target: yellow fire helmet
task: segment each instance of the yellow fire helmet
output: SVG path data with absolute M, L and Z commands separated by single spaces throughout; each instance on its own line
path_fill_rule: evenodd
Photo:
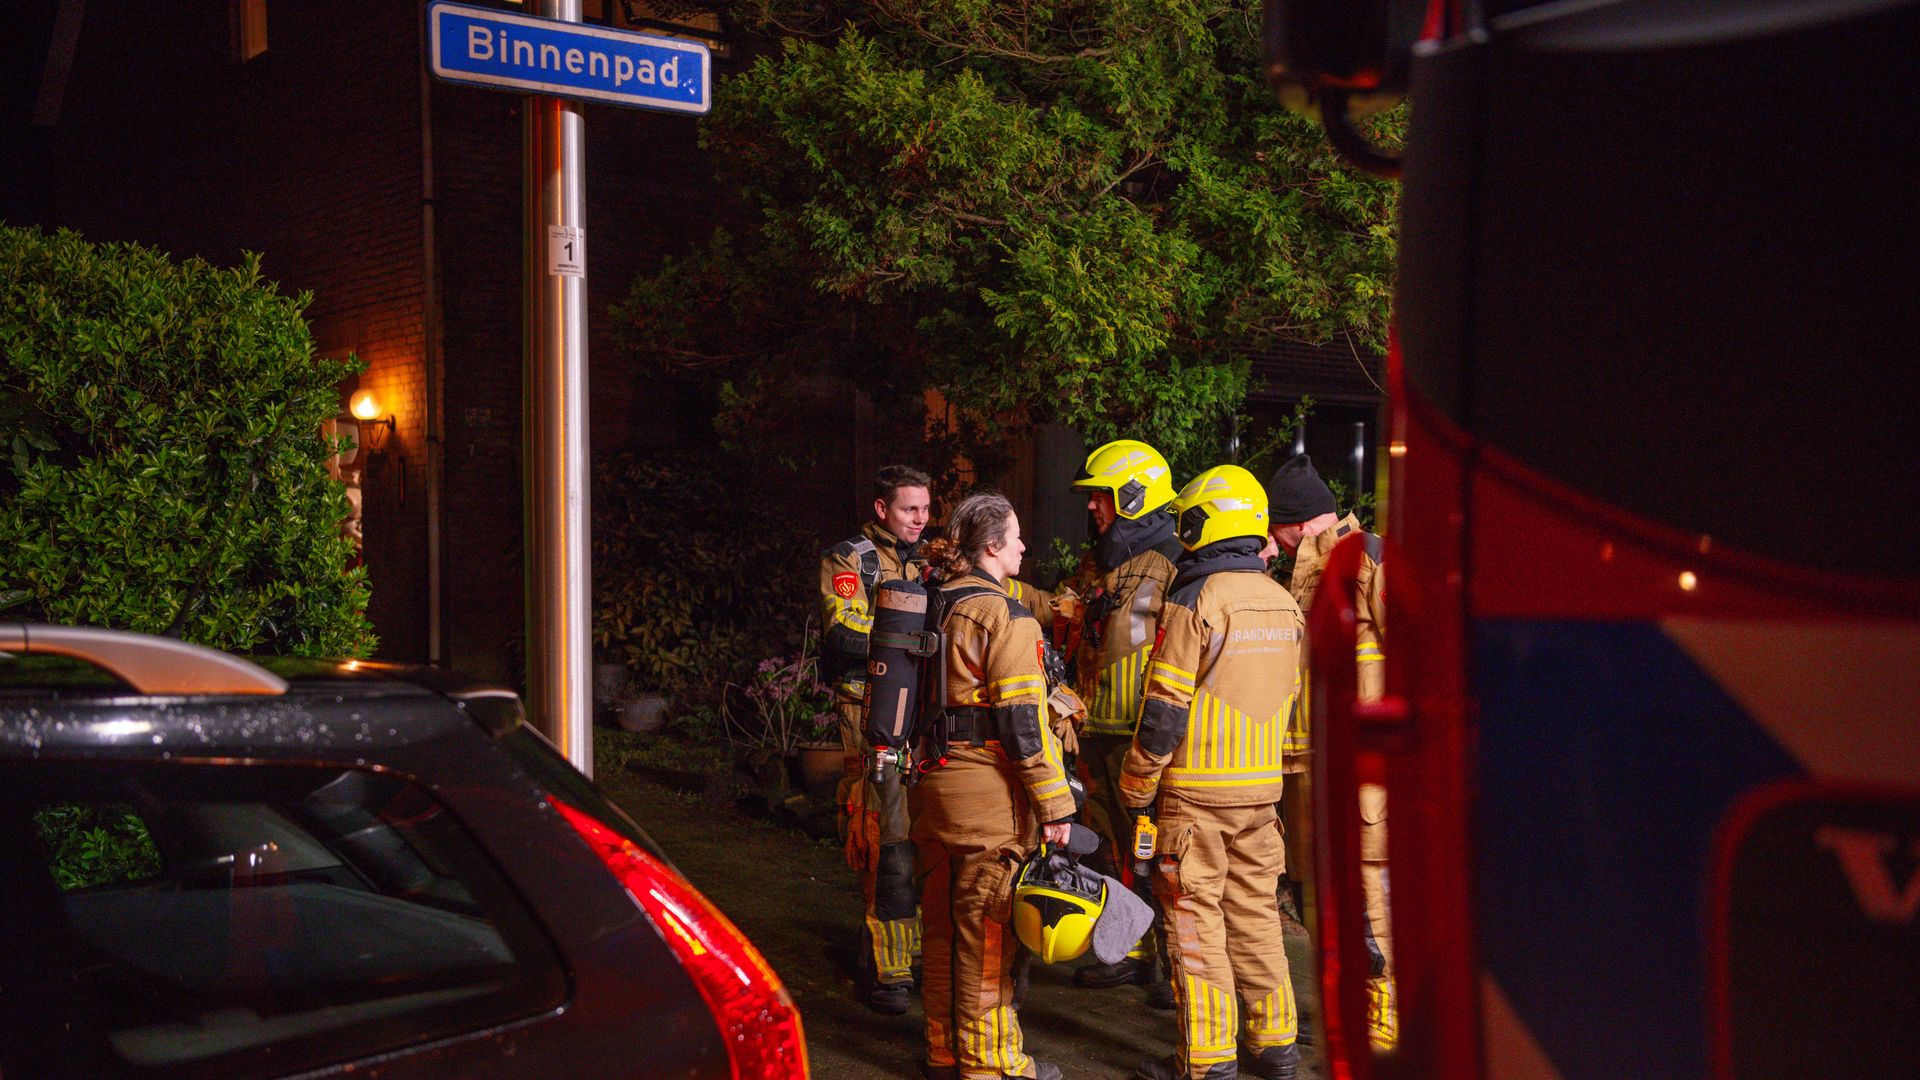
M 1169 508 L 1177 517 L 1177 537 L 1187 550 L 1196 550 L 1218 541 L 1238 537 L 1266 537 L 1269 525 L 1269 501 L 1265 489 L 1251 473 L 1238 465 L 1219 465 L 1198 475 L 1173 500 Z
M 1146 443 L 1137 440 L 1123 439 L 1104 444 L 1090 453 L 1079 474 L 1072 482 L 1073 488 L 1111 491 L 1118 516 L 1134 520 L 1165 507 L 1174 495 L 1170 465 L 1161 454 Z
M 1023 864 L 1015 883 L 1011 918 L 1017 937 L 1041 962 L 1056 963 L 1073 960 L 1083 955 L 1091 945 L 1095 925 L 1100 919 L 1106 905 L 1106 882 L 1098 873 L 1077 863 L 1065 851 L 1045 845 Z

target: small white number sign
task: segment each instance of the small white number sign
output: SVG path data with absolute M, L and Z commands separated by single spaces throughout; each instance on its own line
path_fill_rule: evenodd
M 549 274 L 556 276 L 585 277 L 584 228 L 570 226 L 549 226 Z

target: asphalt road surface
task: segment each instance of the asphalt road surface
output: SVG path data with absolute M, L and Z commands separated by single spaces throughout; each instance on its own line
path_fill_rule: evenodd
M 597 780 L 654 835 L 685 874 L 753 939 L 785 982 L 803 1014 L 813 1076 L 825 1080 L 872 1080 L 919 1077 L 924 1022 L 918 1007 L 899 1017 L 878 1017 L 859 1004 L 851 976 L 851 942 L 859 920 L 861 897 L 836 845 L 643 781 L 629 773 L 609 769 Z M 1066 1078 L 1110 1080 L 1127 1077 L 1142 1059 L 1171 1054 L 1175 1038 L 1174 1013 L 1147 1007 L 1142 988 L 1126 987 L 1095 991 L 1072 988 L 1067 966 L 1035 965 L 1021 1016 L 1029 1054 L 1060 1065 Z M 1308 944 L 1303 933 L 1287 941 L 1302 999 L 1310 990 L 1302 977 Z M 1301 1078 L 1319 1077 L 1317 1058 L 1309 1047 Z

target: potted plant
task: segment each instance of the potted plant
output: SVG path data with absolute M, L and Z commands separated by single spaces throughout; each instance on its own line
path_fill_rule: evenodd
M 839 716 L 829 699 L 825 707 L 813 715 L 796 749 L 796 763 L 801 787 L 810 795 L 832 796 L 843 773 L 845 753 L 841 737 Z
M 730 739 L 747 749 L 756 773 L 778 786 L 785 786 L 785 761 L 795 761 L 807 790 L 815 790 L 816 774 L 829 773 L 835 782 L 842 768 L 838 723 L 830 688 L 819 679 L 813 634 L 809 633 L 796 653 L 762 659 L 756 666 L 752 677 L 744 687 L 734 687 L 746 707 L 737 711 L 729 706 L 724 717 Z

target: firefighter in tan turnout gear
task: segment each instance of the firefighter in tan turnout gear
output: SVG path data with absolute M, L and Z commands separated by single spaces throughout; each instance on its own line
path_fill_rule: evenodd
M 1021 863 L 1043 840 L 1065 846 L 1074 803 L 1057 740 L 1046 721 L 1041 626 L 1004 585 L 1018 570 L 1024 549 L 1011 505 L 998 494 L 975 494 L 954 509 L 945 537 L 929 544 L 929 561 L 939 580 L 946 677 L 941 715 L 933 723 L 935 746 L 920 748 L 922 779 L 909 790 L 924 927 L 922 999 L 926 1017 L 927 1075 L 938 1080 L 994 1080 L 1003 1076 L 1059 1080 L 1059 1068 L 1028 1056 L 1014 1005 L 1013 967 L 1019 945 L 1010 923 L 1015 878 Z
M 1357 686 L 1360 701 L 1376 701 L 1385 693 L 1383 576 L 1379 572 L 1385 544 L 1380 537 L 1364 531 L 1355 514 L 1340 515 L 1333 494 L 1306 455 L 1297 455 L 1279 467 L 1269 480 L 1271 537 L 1277 547 L 1295 557 L 1289 588 L 1303 611 L 1311 608 L 1327 558 L 1336 544 L 1351 535 L 1361 535 L 1365 548 L 1357 583 Z M 1381 785 L 1365 784 L 1360 794 L 1362 880 L 1369 934 L 1374 945 L 1377 969 L 1369 986 L 1370 1040 L 1381 1049 L 1391 1048 L 1397 1041 L 1397 1013 L 1395 1009 L 1387 860 L 1387 792 Z M 1312 709 L 1307 689 L 1312 685 L 1302 664 L 1302 707 L 1296 711 L 1294 743 L 1304 749 L 1309 741 Z
M 1148 668 L 1145 708 L 1124 765 L 1121 787 L 1125 803 L 1158 824 L 1156 890 L 1160 900 L 1180 1019 L 1178 1050 L 1173 1059 L 1146 1061 L 1135 1074 L 1144 1080 L 1232 1080 L 1242 1058 L 1251 1075 L 1290 1080 L 1298 1070 L 1297 1014 L 1274 893 L 1285 856 L 1275 807 L 1283 788 L 1283 744 L 1303 630 L 1302 611 L 1287 591 L 1266 574 L 1261 552 L 1267 543 L 1267 496 L 1256 479 L 1240 466 L 1222 465 L 1201 474 L 1186 486 L 1171 504 L 1184 553 L 1160 619 L 1163 631 Z
M 929 476 L 907 466 L 888 466 L 876 474 L 872 519 L 857 536 L 829 548 L 821 561 L 819 586 L 823 611 L 822 674 L 833 688 L 845 760 L 838 796 L 847 860 L 861 881 L 865 902 L 861 965 L 862 999 L 875 1011 L 894 1016 L 908 1011 L 913 968 L 920 950 L 920 931 L 912 872 L 912 855 L 906 799 L 897 773 L 876 786 L 868 776 L 863 696 L 874 590 L 882 581 L 921 579 L 925 564 L 919 540 L 930 514 Z
M 1079 736 L 1079 758 L 1089 778 L 1087 822 L 1100 836 L 1116 877 L 1131 870 L 1132 817 L 1119 798 L 1120 769 L 1140 718 L 1149 658 L 1158 632 L 1161 610 L 1181 547 L 1174 533 L 1174 518 L 1165 511 L 1175 494 L 1168 461 L 1147 443 L 1119 439 L 1092 450 L 1071 486 L 1087 492 L 1090 523 L 1097 536 L 1087 569 L 1078 582 L 1084 607 L 1077 627 L 1068 630 L 1081 698 L 1088 704 Z M 1108 987 L 1130 983 L 1144 985 L 1164 1008 L 1172 1005 L 1168 982 L 1160 976 L 1155 936 L 1150 932 L 1125 959 L 1113 964 L 1090 964 L 1075 971 L 1075 986 Z

